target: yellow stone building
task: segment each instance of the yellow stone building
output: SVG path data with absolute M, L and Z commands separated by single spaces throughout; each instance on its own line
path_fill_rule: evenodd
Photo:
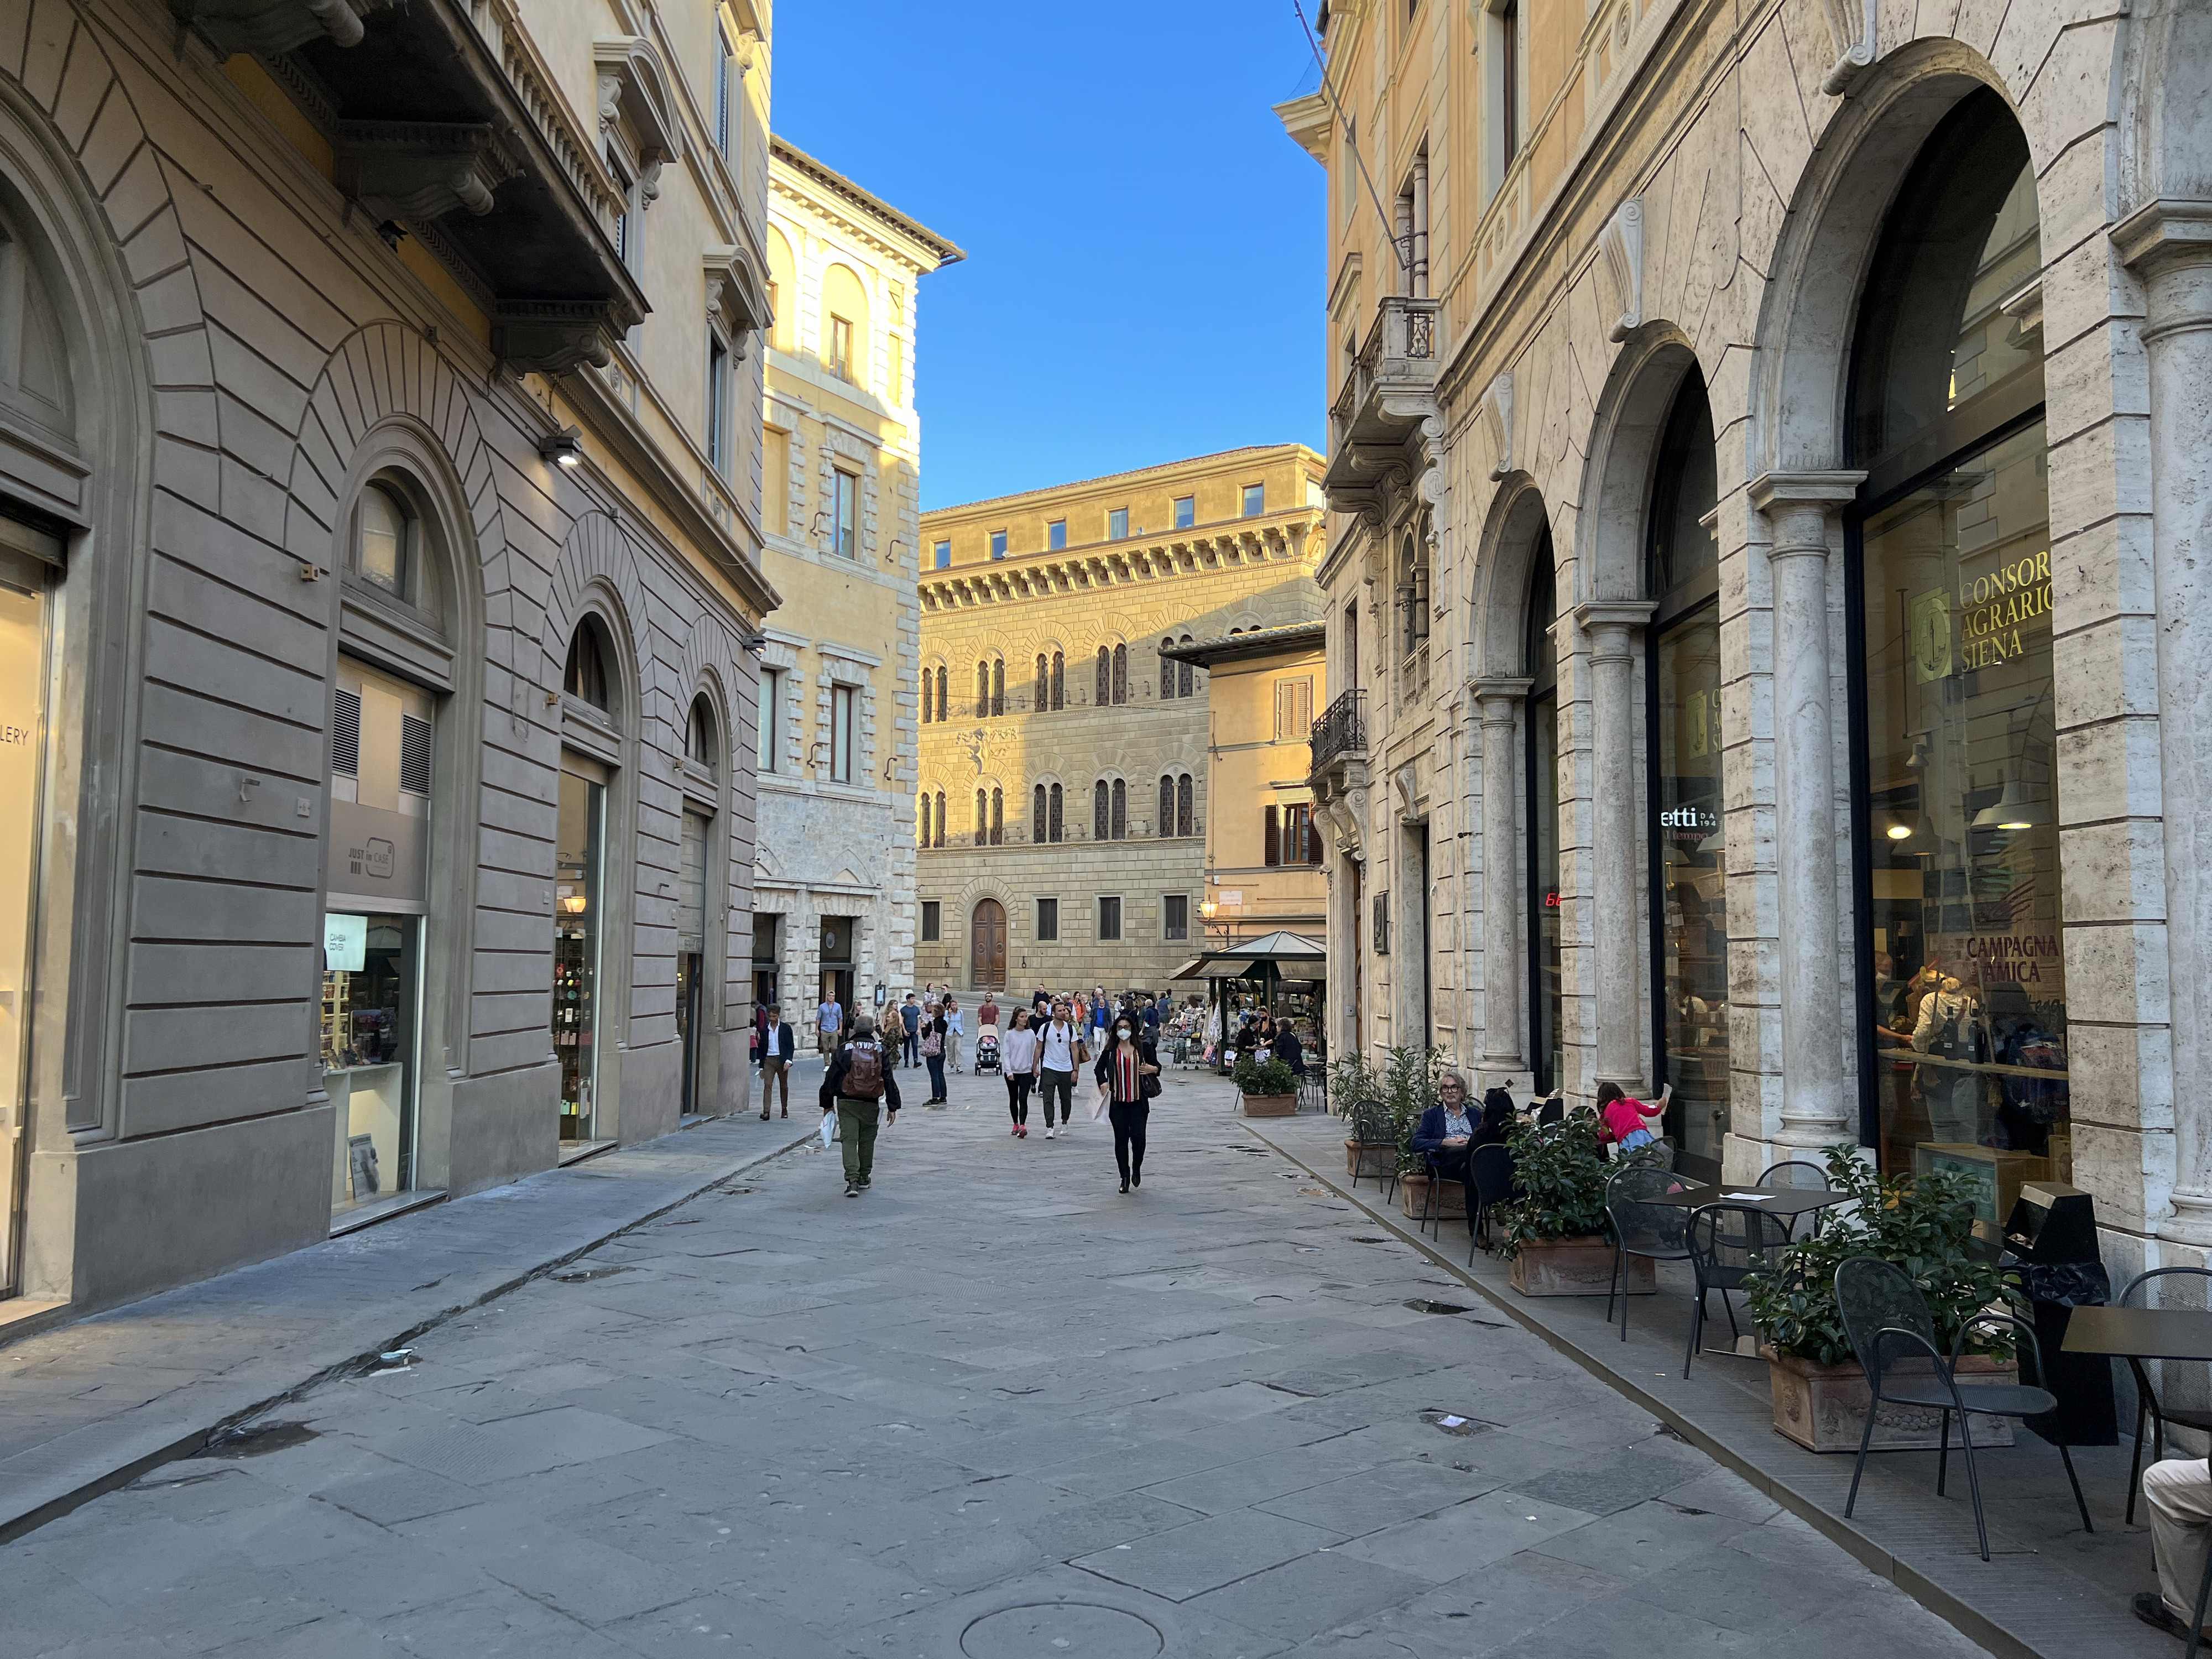
M 1318 623 L 1322 601 L 1313 574 L 1323 555 L 1319 455 L 1300 445 L 1249 447 L 934 512 L 921 520 L 920 787 L 913 811 L 918 843 L 916 977 L 967 988 L 1096 986 L 1160 990 L 1200 944 L 1211 821 L 1217 811 L 1263 827 L 1266 805 L 1285 809 L 1237 770 L 1238 798 L 1220 798 L 1210 757 L 1216 744 L 1243 744 L 1249 727 L 1225 732 L 1208 672 L 1175 653 L 1236 635 Z M 1303 800 L 1303 753 L 1251 771 L 1284 779 Z
M 958 248 L 779 137 L 770 143 L 768 249 L 771 310 L 762 453 L 765 565 L 784 602 L 767 623 L 762 652 L 752 965 L 754 997 L 781 1003 L 803 1042 L 813 1036 L 813 1011 L 826 994 L 870 1006 L 913 981 L 915 829 L 920 427 L 915 407 L 915 288 L 920 277 L 963 257 Z

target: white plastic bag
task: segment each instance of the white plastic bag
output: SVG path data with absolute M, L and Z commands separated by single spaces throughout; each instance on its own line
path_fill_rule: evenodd
M 839 1121 L 837 1113 L 833 1109 L 824 1113 L 822 1119 L 819 1133 L 822 1146 L 826 1151 L 838 1140 Z
M 1104 1121 L 1108 1117 L 1111 1099 L 1110 1091 L 1105 1084 L 1099 1084 L 1090 1108 L 1090 1119 L 1094 1122 Z

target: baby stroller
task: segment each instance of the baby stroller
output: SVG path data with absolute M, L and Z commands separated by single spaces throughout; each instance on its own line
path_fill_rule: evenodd
M 985 1026 L 981 1029 L 977 1037 L 974 1055 L 974 1073 L 978 1075 L 988 1073 L 996 1074 L 1001 1072 L 1000 1036 L 997 1026 Z

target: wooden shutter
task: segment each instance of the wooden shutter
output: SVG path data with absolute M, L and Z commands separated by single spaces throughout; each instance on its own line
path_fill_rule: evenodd
M 1278 807 L 1271 804 L 1265 807 L 1264 847 L 1263 862 L 1266 866 L 1273 866 L 1281 864 L 1280 829 Z

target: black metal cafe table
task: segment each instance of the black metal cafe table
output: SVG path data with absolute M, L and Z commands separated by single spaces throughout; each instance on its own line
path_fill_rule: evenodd
M 2086 1306 L 2071 1309 L 2062 1351 L 2129 1358 L 2212 1361 L 2212 1311 L 2182 1309 L 2148 1309 L 2107 1306 Z
M 1677 1190 L 1640 1198 L 1639 1201 L 1694 1209 L 1716 1203 L 1737 1203 L 1756 1207 L 1765 1212 L 1791 1219 L 1850 1200 L 1850 1194 L 1831 1190 L 1703 1183 L 1685 1180 Z

